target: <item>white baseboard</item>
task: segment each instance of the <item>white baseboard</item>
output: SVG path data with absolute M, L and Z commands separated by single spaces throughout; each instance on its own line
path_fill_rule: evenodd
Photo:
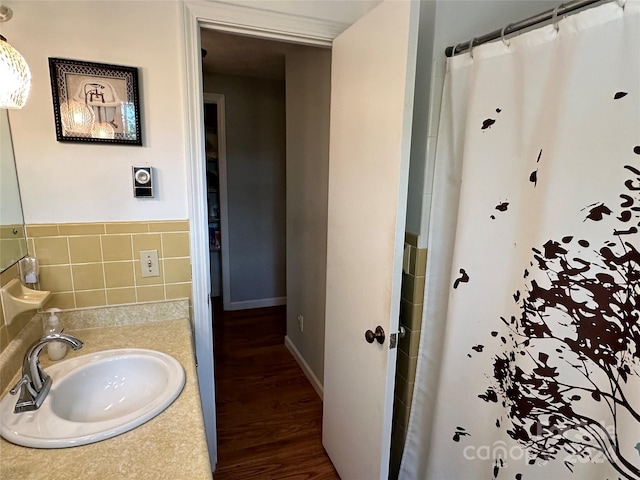
M 285 336 L 285 345 L 302 369 L 308 379 L 319 396 L 322 401 L 323 398 L 323 386 L 322 384 L 313 372 L 310 367 L 288 336 Z
M 250 309 L 277 306 L 286 305 L 287 297 L 275 297 L 277 298 L 272 298 L 235 302 L 231 302 L 227 304 L 224 304 L 224 310 L 229 310 L 229 311 Z

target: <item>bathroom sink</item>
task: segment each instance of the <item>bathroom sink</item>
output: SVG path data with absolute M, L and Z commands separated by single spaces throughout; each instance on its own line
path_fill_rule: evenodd
M 107 439 L 133 429 L 148 421 L 163 411 L 178 397 L 184 385 L 185 375 L 182 366 L 175 358 L 160 352 L 141 349 L 115 349 L 89 354 L 66 360 L 50 366 L 44 370 L 54 381 L 50 391 L 41 408 L 35 411 L 15 414 L 13 410 L 18 396 L 7 394 L 0 401 L 0 436 L 13 443 L 32 448 L 61 448 L 85 445 Z

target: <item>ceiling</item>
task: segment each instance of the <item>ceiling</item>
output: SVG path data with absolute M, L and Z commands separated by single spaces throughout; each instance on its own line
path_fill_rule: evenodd
M 320 48 L 318 47 L 309 47 L 259 38 L 227 33 L 203 28 L 201 32 L 201 45 L 207 52 L 203 62 L 203 72 L 210 74 L 222 74 L 284 80 L 285 76 L 285 53 L 300 48 Z

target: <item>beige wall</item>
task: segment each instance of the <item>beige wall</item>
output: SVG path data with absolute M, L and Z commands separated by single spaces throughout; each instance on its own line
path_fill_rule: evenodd
M 2 2 L 13 9 L 13 19 L 2 24 L 2 32 L 27 60 L 32 74 L 32 87 L 26 107 L 9 112 L 16 162 L 26 224 L 166 220 L 188 219 L 188 209 L 184 98 L 184 44 L 181 15 L 182 1 L 36 1 L 8 1 Z M 142 146 L 58 142 L 56 138 L 48 60 L 52 57 L 135 67 L 138 69 L 141 106 Z M 152 199 L 133 198 L 131 169 L 133 165 L 154 167 L 156 196 Z

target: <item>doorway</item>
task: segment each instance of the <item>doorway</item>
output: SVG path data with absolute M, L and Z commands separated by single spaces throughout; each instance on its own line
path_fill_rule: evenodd
M 201 33 L 203 51 L 207 52 L 203 60 L 203 91 L 205 126 L 205 142 L 212 297 L 222 295 L 225 310 L 240 310 L 286 304 L 286 145 L 284 61 L 287 44 L 203 29 Z M 226 161 L 218 153 L 213 144 L 222 141 L 226 144 Z M 221 101 L 224 105 L 224 122 L 215 104 Z M 224 127 L 223 136 L 216 129 Z M 219 183 L 216 179 L 219 164 Z
M 230 362 L 218 357 L 224 346 L 219 346 L 220 332 L 217 328 L 255 315 L 280 323 L 276 328 L 282 335 L 276 348 L 294 363 L 298 363 L 316 391 L 316 401 L 321 402 L 322 393 L 325 285 L 329 107 L 331 50 L 252 38 L 202 29 L 202 47 L 207 53 L 203 70 L 204 112 L 206 121 L 209 91 L 224 95 L 226 139 L 218 132 L 217 141 L 226 140 L 226 162 L 219 161 L 222 265 L 225 271 L 225 249 L 233 250 L 243 239 L 233 235 L 233 223 L 245 220 L 253 226 L 269 218 L 272 227 L 281 224 L 283 279 L 287 279 L 282 294 L 242 299 L 233 296 L 234 279 L 242 278 L 242 272 L 234 271 L 233 254 L 229 265 L 229 282 L 223 272 L 222 289 L 224 298 L 230 286 L 230 307 L 218 310 L 219 300 L 213 297 L 216 365 L 230 366 Z M 249 185 L 252 195 L 269 190 L 269 195 L 254 203 L 252 209 L 263 207 L 278 194 L 282 197 L 281 207 L 274 212 L 273 205 L 252 221 L 245 197 L 232 196 Z M 267 168 L 271 156 L 278 150 L 273 141 L 279 134 L 276 127 L 280 124 L 282 134 L 282 176 L 274 169 Z M 267 229 L 262 226 L 261 235 L 253 234 L 249 240 L 258 240 L 257 250 L 261 243 L 273 246 L 275 241 L 265 241 Z M 225 409 L 224 386 L 216 387 L 219 410 Z M 282 106 L 282 118 L 273 110 L 264 113 L 269 104 L 275 108 L 280 101 Z M 224 438 L 220 438 L 220 454 L 229 455 L 223 444 Z M 252 329 L 242 329 L 250 344 Z M 243 286 L 246 292 L 254 281 L 250 277 Z M 225 211 L 228 211 L 230 228 L 225 227 Z M 223 417 L 219 416 L 219 433 L 223 432 Z M 209 203 L 209 220 L 216 220 L 210 214 L 215 201 Z M 257 181 L 265 178 L 272 183 L 265 185 Z M 267 145 L 263 148 L 253 148 L 261 142 Z M 222 192 L 225 183 L 227 187 L 227 199 Z M 212 277 L 212 294 L 215 293 L 215 282 Z M 262 315 L 265 311 L 278 314 Z M 216 368 L 216 383 L 220 373 Z M 252 277 L 263 274 L 255 271 Z M 223 467 L 226 459 L 220 458 Z
M 185 120 L 186 130 L 190 140 L 187 144 L 188 151 L 191 201 L 189 207 L 191 232 L 194 316 L 197 355 L 199 360 L 198 376 L 212 463 L 216 461 L 216 439 L 213 375 L 213 341 L 210 316 L 211 308 L 209 301 L 208 245 L 201 241 L 206 237 L 206 214 L 202 201 L 205 195 L 201 161 L 204 156 L 202 127 L 202 109 L 200 65 L 200 43 L 199 30 L 201 26 L 268 38 L 274 38 L 312 45 L 331 46 L 335 38 L 365 12 L 361 11 L 351 17 L 339 8 L 336 16 L 319 17 L 313 12 L 303 16 L 290 13 L 260 10 L 212 3 L 185 4 L 186 76 L 191 88 L 187 89 Z M 323 350 L 318 356 L 307 350 L 308 345 L 303 342 L 296 345 L 301 348 L 301 358 L 308 359 L 311 372 L 319 372 L 318 378 L 322 382 L 323 374 Z M 392 28 L 396 23 L 386 22 L 376 28 L 377 33 L 383 30 L 390 35 L 397 30 L 401 36 L 405 29 Z M 401 76 L 405 74 L 404 69 L 375 66 L 372 71 L 388 73 L 396 72 Z M 322 150 L 315 147 L 302 149 L 302 158 Z M 367 59 L 380 50 L 376 48 L 367 48 L 362 52 Z M 287 320 L 287 333 L 294 331 L 290 316 Z M 313 277 L 327 277 L 308 272 L 314 268 L 300 270 Z M 405 89 L 394 87 L 392 91 L 404 96 Z M 389 58 L 403 59 L 407 53 L 401 52 Z M 304 314 L 304 329 L 306 333 L 309 315 Z M 380 238 L 372 233 L 362 238 L 375 239 Z M 301 284 L 301 291 L 312 292 L 318 289 L 307 289 Z M 308 133 L 316 133 L 312 127 L 303 130 Z M 310 343 L 316 345 L 324 343 L 324 339 Z M 368 9 L 373 8 L 377 2 L 369 2 Z M 291 296 L 288 291 L 288 303 L 291 311 Z M 315 232 L 315 238 L 321 238 L 324 234 Z M 386 148 L 378 148 L 375 152 L 382 153 Z M 363 41 L 360 45 L 368 46 L 369 42 Z M 361 58 L 356 58 L 354 63 L 360 63 Z M 410 103 L 404 102 L 405 106 L 410 109 Z M 382 130 L 395 131 L 395 127 Z M 382 52 L 389 49 L 383 45 Z M 392 104 L 396 105 L 397 94 Z M 372 106 L 381 102 L 370 102 Z M 309 262 L 309 267 L 313 267 L 313 262 Z M 400 119 L 393 117 L 394 122 Z

